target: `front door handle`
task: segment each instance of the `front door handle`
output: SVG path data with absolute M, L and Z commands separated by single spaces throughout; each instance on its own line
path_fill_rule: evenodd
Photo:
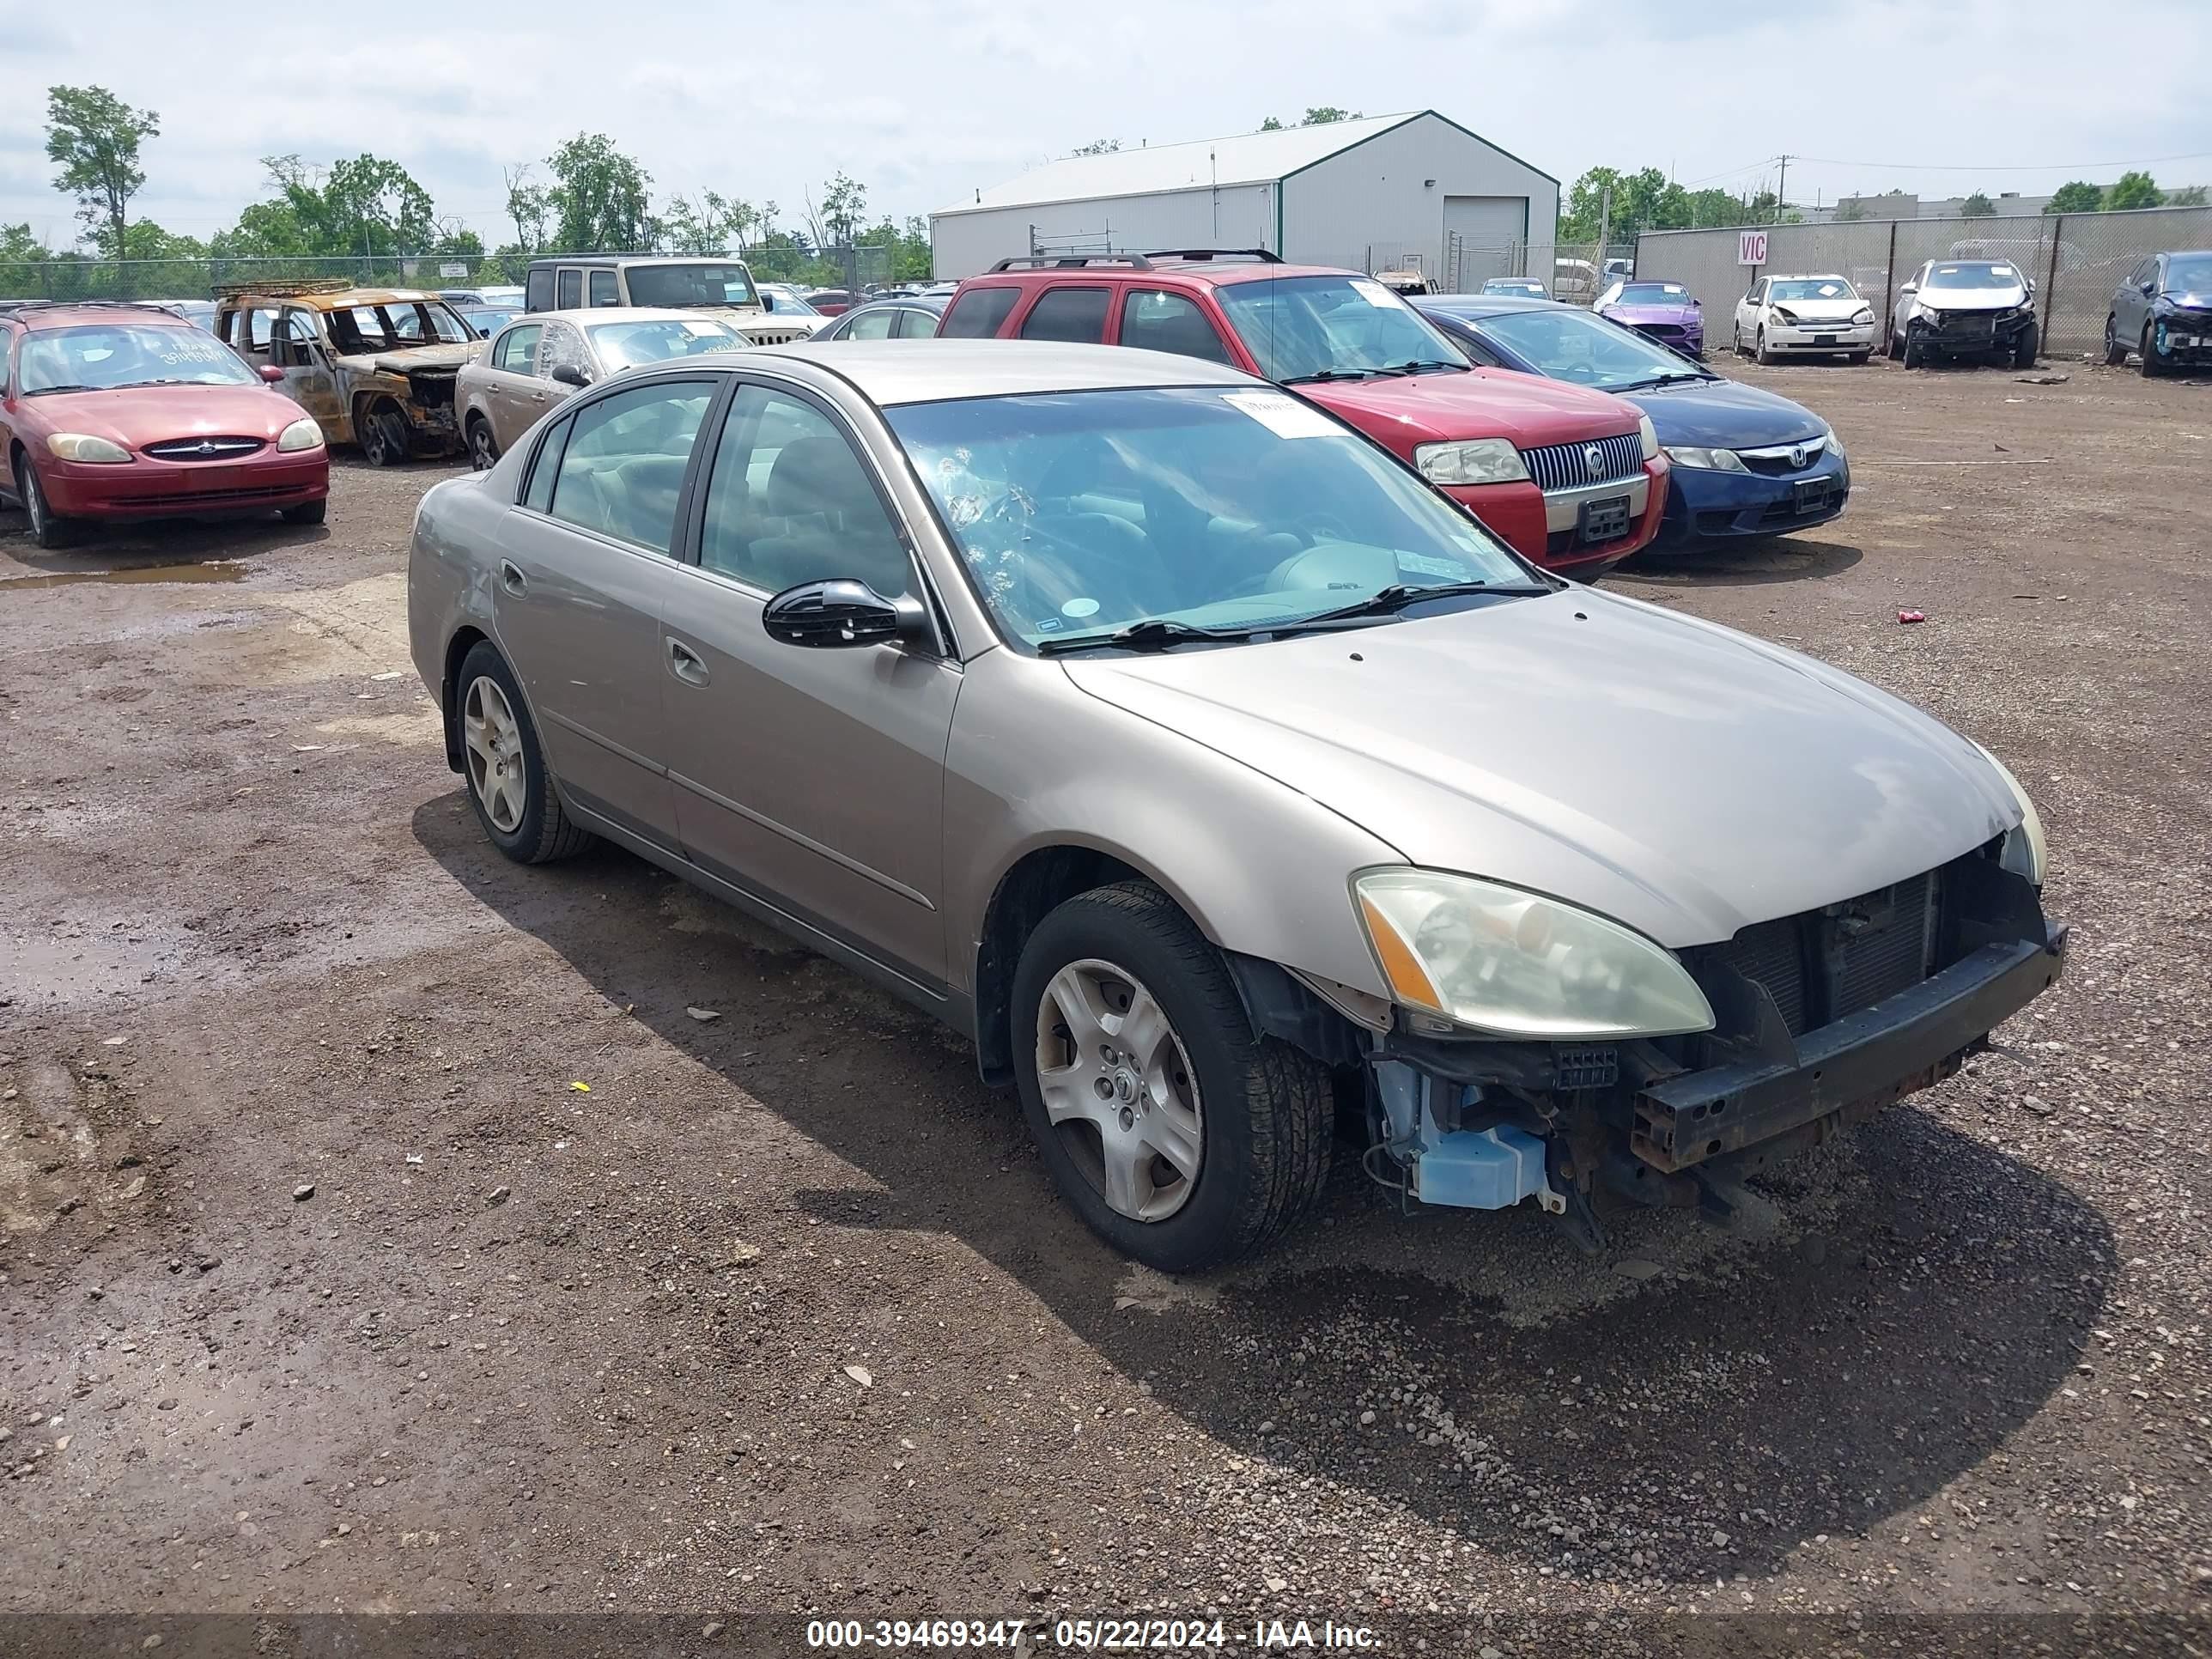
M 672 671 L 678 679 L 695 686 L 704 686 L 709 684 L 709 676 L 705 662 L 696 651 L 678 639 L 670 636 L 666 641 L 667 654 Z
M 501 560 L 500 566 L 500 574 L 502 585 L 506 591 L 519 597 L 526 593 L 527 580 L 520 568 L 510 561 Z

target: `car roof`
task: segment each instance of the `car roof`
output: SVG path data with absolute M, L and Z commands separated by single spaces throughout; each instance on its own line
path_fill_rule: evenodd
M 188 320 L 149 301 L 143 304 L 118 301 L 60 302 L 32 301 L 12 305 L 0 304 L 0 317 L 12 318 L 27 330 L 70 327 L 121 321 L 150 322 L 190 328 L 196 326 Z
M 1253 281 L 1310 277 L 1362 277 L 1367 274 L 1350 268 L 1288 264 L 1272 260 L 1244 259 L 1231 261 L 1152 255 L 1141 264 L 1109 263 L 1113 256 L 1097 256 L 1100 263 L 1058 263 L 979 273 L 971 282 L 1030 283 L 1047 279 L 1117 279 L 1146 284 L 1163 276 L 1182 277 L 1204 285 L 1218 287 Z
M 558 265 L 598 267 L 705 264 L 743 264 L 747 263 L 738 256 L 720 254 L 669 255 L 592 253 L 536 256 L 529 262 L 532 267 Z
M 368 305 L 424 303 L 452 305 L 435 291 L 375 288 L 349 288 L 338 289 L 292 289 L 280 284 L 267 289 L 241 288 L 224 292 L 220 302 L 240 307 L 290 305 L 322 312 Z
M 784 357 L 843 378 L 878 407 L 970 398 L 1084 391 L 1197 386 L 1257 386 L 1265 384 L 1236 369 L 1193 357 L 1127 347 L 1006 340 L 934 338 L 898 341 L 840 341 L 823 347 L 807 343 L 757 348 L 744 355 L 748 362 Z
M 1838 272 L 1785 272 L 1782 273 L 1760 273 L 1771 281 L 1832 281 L 1849 284 L 1849 278 Z

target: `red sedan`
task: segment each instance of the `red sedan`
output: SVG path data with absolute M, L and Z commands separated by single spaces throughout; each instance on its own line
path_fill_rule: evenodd
M 313 524 L 325 520 L 329 461 L 318 423 L 298 404 L 266 383 L 282 370 L 256 372 L 222 342 L 178 317 L 150 307 L 97 302 L 33 303 L 0 307 L 0 491 L 26 512 L 33 539 L 42 548 L 66 546 L 82 521 L 214 515 L 276 510 L 289 523 Z

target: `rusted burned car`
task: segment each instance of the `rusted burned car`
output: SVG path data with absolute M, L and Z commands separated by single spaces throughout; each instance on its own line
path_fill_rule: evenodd
M 329 445 L 357 444 L 372 465 L 393 465 L 413 456 L 447 456 L 462 450 L 464 440 L 456 413 L 455 386 L 459 368 L 478 353 L 483 343 L 447 302 L 419 291 L 358 288 L 331 282 L 275 283 L 220 289 L 213 331 L 250 363 L 279 368 L 286 391 L 316 418 Z

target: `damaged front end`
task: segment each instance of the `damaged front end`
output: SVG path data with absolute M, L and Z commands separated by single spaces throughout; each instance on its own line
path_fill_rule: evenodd
M 459 371 L 465 356 L 455 360 L 449 352 L 354 356 L 337 360 L 338 379 L 356 440 L 367 446 L 374 441 L 418 457 L 441 457 L 459 453 L 463 446 L 456 397 Z
M 2044 917 L 2036 885 L 2005 864 L 2002 837 L 1948 864 L 1876 892 L 1747 928 L 1728 941 L 1676 952 L 1714 1012 L 1711 1030 L 1609 1042 L 1494 1040 L 1400 1008 L 1386 1031 L 1362 1034 L 1370 1133 L 1367 1173 L 1412 1202 L 1497 1209 L 1534 1199 L 1592 1252 L 1604 1245 L 1603 1214 L 1624 1206 L 1686 1206 L 1725 1224 L 1742 1201 L 1741 1180 L 1948 1076 L 1987 1042 L 1990 1031 L 2056 981 L 2063 966 L 2067 930 Z

